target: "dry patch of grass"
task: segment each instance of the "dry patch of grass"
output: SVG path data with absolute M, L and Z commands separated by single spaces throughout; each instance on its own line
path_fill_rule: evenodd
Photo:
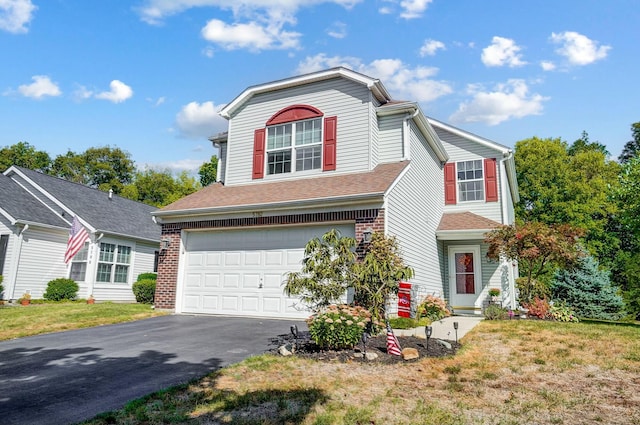
M 69 302 L 65 303 L 56 303 L 34 304 L 27 306 L 3 306 L 0 310 L 0 340 L 4 340 L 46 333 L 131 321 L 161 315 L 166 313 L 153 311 L 149 305 L 141 304 L 101 303 L 91 305 L 79 302 Z
M 566 324 L 535 321 L 482 322 L 463 341 L 465 347 L 453 358 L 426 358 L 414 363 L 380 365 L 357 363 L 334 363 L 266 355 L 255 357 L 210 375 L 198 381 L 132 402 L 124 410 L 105 414 L 88 423 L 96 425 L 146 423 L 233 424 L 451 424 L 572 424 L 595 423 L 637 424 L 640 420 L 640 327 L 600 324 Z

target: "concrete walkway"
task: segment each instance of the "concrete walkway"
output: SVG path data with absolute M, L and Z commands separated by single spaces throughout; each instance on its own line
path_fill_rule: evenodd
M 458 342 L 461 339 L 483 319 L 481 316 L 451 316 L 435 322 L 432 325 L 433 329 L 432 338 L 456 341 L 456 331 L 454 327 L 454 322 L 458 322 L 457 338 Z M 403 330 L 394 330 L 395 336 L 413 336 L 421 338 L 426 338 L 425 331 L 425 327 Z

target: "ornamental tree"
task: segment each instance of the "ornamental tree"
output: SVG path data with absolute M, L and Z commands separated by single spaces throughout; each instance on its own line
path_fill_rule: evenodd
M 551 226 L 538 222 L 529 222 L 525 224 L 500 226 L 485 235 L 485 243 L 489 244 L 487 258 L 498 261 L 504 259 L 514 260 L 518 262 L 523 277 L 519 286 L 520 292 L 520 302 L 529 303 L 536 294 L 538 285 L 546 283 L 557 268 L 570 268 L 574 266 L 582 254 L 578 238 L 583 234 L 580 230 L 567 225 L 559 225 Z
M 383 319 L 385 315 L 385 306 L 391 295 L 397 295 L 400 281 L 412 278 L 414 274 L 413 269 L 407 266 L 402 258 L 396 237 L 387 237 L 380 233 L 374 233 L 363 260 L 354 265 L 354 287 L 355 291 L 354 302 L 370 310 L 375 319 Z
M 284 293 L 288 296 L 298 296 L 304 302 L 310 306 L 313 311 L 318 311 L 333 303 L 337 303 L 345 293 L 348 287 L 354 286 L 352 269 L 356 260 L 355 248 L 356 242 L 355 238 L 341 236 L 338 230 L 332 229 L 320 238 L 313 238 L 306 244 L 302 271 L 289 273 L 284 284 Z

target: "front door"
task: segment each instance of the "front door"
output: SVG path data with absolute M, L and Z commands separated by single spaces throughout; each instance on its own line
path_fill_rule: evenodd
M 455 311 L 474 310 L 481 307 L 478 300 L 482 285 L 480 263 L 480 247 L 471 245 L 469 246 L 449 246 L 449 261 L 450 303 Z

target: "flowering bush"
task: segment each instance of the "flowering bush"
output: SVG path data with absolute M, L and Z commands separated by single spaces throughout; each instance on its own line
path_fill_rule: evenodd
M 499 288 L 489 288 L 488 292 L 489 296 L 493 297 L 497 297 L 500 295 L 501 291 Z
M 365 329 L 369 323 L 380 326 L 377 322 L 372 322 L 371 313 L 364 308 L 359 306 L 337 305 L 330 305 L 324 310 L 315 315 L 311 316 L 307 321 L 311 337 L 316 344 L 325 349 L 336 349 L 351 348 L 360 341 Z
M 549 316 L 554 320 L 564 322 L 580 322 L 575 312 L 571 308 L 567 306 L 565 302 L 559 301 L 561 302 L 556 301 L 549 309 Z
M 441 298 L 432 295 L 428 295 L 425 299 L 419 306 L 417 310 L 418 317 L 427 317 L 429 320 L 434 321 L 439 320 L 450 315 L 450 311 L 448 309 L 445 301 Z

